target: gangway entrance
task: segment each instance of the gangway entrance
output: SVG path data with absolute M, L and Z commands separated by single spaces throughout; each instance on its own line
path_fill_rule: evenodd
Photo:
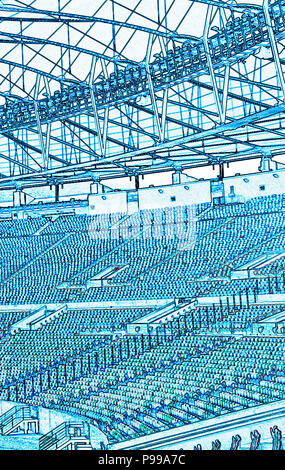
M 195 300 L 188 302 L 183 302 L 182 304 L 178 304 L 175 300 L 165 306 L 157 309 L 138 319 L 127 325 L 127 332 L 130 334 L 147 334 L 150 327 L 155 328 L 154 329 L 172 320 L 181 316 L 195 308 Z
M 46 434 L 41 437 L 39 441 L 39 450 L 92 450 L 90 439 L 90 428 L 88 423 L 74 423 L 64 422 Z
M 37 410 L 32 410 L 32 408 L 27 406 L 19 407 L 17 406 L 12 408 L 0 416 L 0 435 L 8 435 L 12 433 L 21 431 L 25 434 L 28 434 L 29 431 L 37 434 L 39 433 L 39 423 L 38 414 Z
M 262 275 L 258 274 L 258 270 L 276 261 L 285 256 L 285 251 L 283 250 L 279 251 L 268 253 L 261 255 L 254 259 L 238 267 L 231 272 L 231 280 L 238 279 L 246 279 L 251 278 L 262 277 Z

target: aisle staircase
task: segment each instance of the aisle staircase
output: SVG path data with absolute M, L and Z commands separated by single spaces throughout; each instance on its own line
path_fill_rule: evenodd
M 57 318 L 63 314 L 67 311 L 67 304 L 57 304 L 54 308 L 50 309 L 45 305 L 38 308 L 33 311 L 27 316 L 10 326 L 10 333 L 14 334 L 22 330 L 36 330 L 41 327 L 41 326 L 50 322 Z
M 72 232 L 65 235 L 59 240 L 54 243 L 53 243 L 47 248 L 43 250 L 31 260 L 12 274 L 10 275 L 0 283 L 3 285 L 7 283 L 22 273 L 35 263 L 37 261 L 47 254 L 49 252 L 58 246 L 74 234 Z
M 175 300 L 164 306 L 152 311 L 146 315 L 132 322 L 127 325 L 127 334 L 147 334 L 149 331 L 161 326 L 163 324 L 165 324 L 174 319 L 184 315 L 194 309 L 196 304 L 195 300 L 179 303 Z
M 30 431 L 36 434 L 40 433 L 39 432 L 39 422 L 38 415 L 37 411 L 32 410 L 29 406 L 18 407 L 17 406 L 12 408 L 0 416 L 0 435 L 8 435 L 14 432 L 22 431 L 25 435 Z
M 231 280 L 238 279 L 246 279 L 251 278 L 262 277 L 262 275 L 258 274 L 258 270 L 272 263 L 285 256 L 285 251 L 283 250 L 273 252 L 269 253 L 265 253 L 236 268 L 231 272 Z
M 37 236 L 41 234 L 44 230 L 55 222 L 60 216 L 59 214 L 55 214 L 57 215 L 52 215 L 49 220 L 34 233 L 35 236 Z
M 64 422 L 46 434 L 41 437 L 39 441 L 39 450 L 93 450 L 90 442 L 90 426 L 86 423 L 74 423 Z

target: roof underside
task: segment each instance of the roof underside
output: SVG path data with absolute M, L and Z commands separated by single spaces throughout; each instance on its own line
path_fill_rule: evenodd
M 0 63 L 0 95 L 2 101 L 0 111 L 0 189 L 30 184 L 54 184 L 72 181 L 96 180 L 173 170 L 177 171 L 198 166 L 256 158 L 283 155 L 283 121 L 285 85 L 283 80 L 285 24 L 283 20 L 285 5 L 281 0 L 262 7 L 261 2 L 239 2 L 172 0 L 131 0 L 125 1 L 97 0 L 93 2 L 86 0 L 50 1 L 38 0 L 21 1 L 1 2 Z

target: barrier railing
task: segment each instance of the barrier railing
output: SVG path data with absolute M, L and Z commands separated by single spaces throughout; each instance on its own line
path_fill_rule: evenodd
M 64 422 L 46 434 L 42 436 L 39 440 L 39 450 L 56 450 L 71 441 L 75 441 L 79 438 L 84 438 L 90 442 L 90 429 L 88 423 L 68 423 Z

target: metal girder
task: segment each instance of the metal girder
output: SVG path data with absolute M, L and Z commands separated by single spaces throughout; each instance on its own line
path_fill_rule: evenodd
M 173 123 L 174 123 L 183 127 L 188 128 L 198 133 L 204 131 L 200 127 L 194 126 L 182 121 L 166 116 L 166 121 Z M 236 138 L 220 133 L 216 133 L 217 136 L 222 138 L 226 140 L 229 140 L 235 143 L 241 143 L 239 144 L 249 145 L 250 147 L 254 147 L 258 150 L 261 150 L 257 146 L 246 141 L 242 141 Z M 152 110 L 138 106 L 137 104 L 132 104 L 135 108 L 139 109 L 145 113 L 152 114 L 153 116 L 154 112 Z M 177 145 L 179 145 L 178 142 Z
M 62 122 L 67 123 L 80 129 L 86 132 L 98 137 L 98 132 L 85 126 L 70 119 L 66 119 Z M 108 137 L 107 135 L 106 140 L 111 142 L 122 147 L 128 148 L 133 150 L 134 148 L 125 143 L 111 137 Z
M 90 151 L 84 147 L 78 146 L 74 144 L 68 140 L 64 140 L 60 138 L 53 135 L 50 135 L 50 140 L 51 140 L 60 144 L 67 147 L 82 153 L 87 154 L 93 157 L 98 157 L 100 156 L 93 151 Z M 70 165 L 70 162 L 67 161 L 59 157 L 52 155 L 49 152 L 48 156 L 50 159 L 58 162 L 63 164 L 64 165 Z M 38 134 L 37 130 L 32 128 L 28 128 L 28 131 L 35 133 L 33 134 Z M 47 133 L 43 132 L 43 136 L 47 137 Z M 37 149 L 37 153 L 41 153 L 41 149 Z
M 133 29 L 145 32 L 150 34 L 154 33 L 159 36 L 166 37 L 179 37 L 179 34 L 170 30 L 166 31 L 158 31 L 147 27 L 143 27 L 139 25 L 124 22 L 112 19 L 109 19 L 96 16 L 81 15 L 77 14 L 67 13 L 61 10 L 60 12 L 51 10 L 47 10 L 31 8 L 27 7 L 28 8 L 5 7 L 5 5 L 0 7 L 0 11 L 7 11 L 21 13 L 27 13 L 40 14 L 47 15 L 51 21 L 55 21 L 57 17 L 59 22 L 68 21 L 76 21 L 96 23 L 101 23 L 113 25 L 126 28 Z M 37 21 L 36 16 L 32 21 Z
M 18 138 L 12 134 L 8 133 L 2 133 L 3 136 L 13 141 L 20 146 L 28 149 L 39 154 L 42 154 L 42 149 L 30 144 L 27 142 Z M 53 155 L 49 154 L 49 158 L 50 158 L 60 163 L 66 164 L 68 163 L 64 160 L 60 158 Z
M 121 175 L 173 170 L 176 166 L 187 168 L 211 163 L 236 161 L 240 158 L 255 158 L 267 153 L 280 154 L 283 139 L 284 107 L 282 101 L 284 96 L 283 70 L 285 63 L 284 43 L 285 25 L 281 16 L 285 14 L 285 0 L 278 0 L 283 10 L 272 13 L 272 5 L 265 1 L 262 7 L 211 0 L 200 0 L 205 5 L 204 32 L 202 39 L 181 33 L 180 26 L 189 22 L 188 5 L 171 32 L 167 25 L 167 15 L 176 8 L 173 0 L 157 20 L 151 17 L 153 28 L 146 24 L 147 18 L 125 6 L 130 13 L 126 23 L 116 17 L 104 18 L 96 14 L 89 16 L 62 10 L 58 12 L 32 8 L 2 9 L 17 15 L 9 17 L 11 28 L 6 34 L 4 28 L 0 34 L 0 61 L 8 71 L 0 86 L 0 95 L 5 96 L 6 104 L 4 108 L 0 106 L 0 133 L 25 151 L 18 154 L 19 166 L 8 146 L 2 153 L 7 152 L 7 160 L 24 170 L 25 174 L 10 173 L 10 182 L 29 179 L 29 172 L 33 181 L 42 181 L 55 174 L 61 180 L 86 178 L 90 169 L 112 178 Z M 46 38 L 29 33 L 32 15 L 44 25 L 51 23 L 67 29 L 74 21 L 75 30 L 82 33 L 78 41 L 71 41 L 69 36 L 61 43 L 55 36 L 57 28 Z M 146 36 L 144 61 L 128 57 L 128 45 L 131 40 L 134 48 L 137 32 Z M 92 60 L 85 71 L 85 78 L 70 80 L 71 76 L 80 76 L 80 70 L 73 75 L 73 64 L 83 54 L 88 54 Z M 94 37 L 94 42 L 85 43 L 80 41 L 92 40 L 89 30 L 100 23 L 110 26 L 111 36 L 107 39 Z M 59 57 L 48 57 L 44 66 L 36 68 L 34 58 L 44 59 L 47 47 L 63 52 Z M 16 41 L 15 47 L 6 43 L 11 49 L 1 53 L 1 39 Z M 130 30 L 130 34 L 120 47 L 120 32 L 121 28 Z M 10 99 L 20 90 L 32 99 Z M 272 56 L 263 58 L 260 49 L 270 46 Z M 3 170 L 0 180 L 9 186 L 9 175 Z M 12 31 L 13 23 L 21 25 L 21 31 Z M 16 135 L 15 130 L 26 129 L 28 134 Z M 25 60 L 25 50 L 31 50 L 31 59 Z M 27 75 L 32 86 L 27 87 L 24 80 Z M 11 58 L 17 51 L 21 52 L 17 60 Z M 95 44 L 105 45 L 97 51 Z M 20 19 L 25 18 L 23 29 Z M 35 169 L 35 157 L 39 168 Z M 39 86 L 42 79 L 45 86 Z
M 112 56 L 108 56 L 89 49 L 70 44 L 63 43 L 49 39 L 42 39 L 37 37 L 22 35 L 21 33 L 15 34 L 8 32 L 0 32 L 0 37 L 12 38 L 18 43 L 22 45 L 29 44 L 43 44 L 76 51 L 77 52 L 85 54 L 102 59 L 106 60 L 109 62 L 118 62 L 118 58 L 114 59 Z M 124 59 L 125 63 L 133 64 L 137 64 L 137 62 L 132 60 Z M 4 41 L 0 38 L 0 43 Z
M 19 161 L 14 159 L 9 156 L 2 153 L 0 153 L 0 158 L 1 158 L 8 161 L 13 164 L 22 168 L 26 170 L 30 173 L 36 174 L 37 172 L 36 170 L 25 164 Z M 5 175 L 3 176 L 7 178 L 7 175 Z
M 269 0 L 264 0 L 263 3 L 263 9 L 267 28 L 270 40 L 270 44 L 273 56 L 279 83 L 281 87 L 283 95 L 283 99 L 285 100 L 285 82 L 282 68 L 281 66 L 277 44 L 274 34 L 273 27 L 272 27 L 270 14 L 269 7 Z
M 155 146 L 148 147 L 132 152 L 128 153 L 128 159 L 132 156 L 139 155 L 158 150 L 164 148 L 168 149 L 176 146 L 182 144 L 196 141 L 225 132 L 235 130 L 259 121 L 265 118 L 281 113 L 285 113 L 285 104 L 281 104 L 273 107 L 251 115 L 246 118 L 237 119 L 234 121 L 226 124 L 222 124 L 213 128 L 185 137 L 179 138 L 171 141 L 160 143 Z M 114 156 L 107 159 L 110 161 L 114 161 L 117 159 L 124 158 L 121 156 Z
M 240 11 L 245 9 L 256 10 L 261 10 L 262 7 L 260 5 L 247 3 L 245 4 L 238 4 L 237 1 L 232 1 L 234 2 L 228 3 L 223 1 L 213 0 L 195 0 L 199 3 L 203 3 L 203 4 L 215 6 L 221 8 L 228 9 L 232 11 Z

